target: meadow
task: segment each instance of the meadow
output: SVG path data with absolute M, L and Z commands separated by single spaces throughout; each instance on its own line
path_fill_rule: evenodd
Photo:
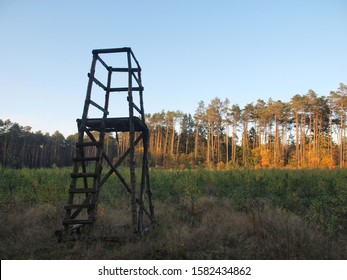
M 142 238 L 123 243 L 99 242 L 86 242 L 82 241 L 58 243 L 54 232 L 61 227 L 70 179 L 71 168 L 54 168 L 50 169 L 0 169 L 0 259 L 7 259 L 347 259 L 347 170 L 343 169 L 279 170 L 280 169 L 211 171 L 202 169 L 196 170 L 172 170 L 154 169 L 150 170 L 156 217 L 159 224 Z M 105 185 L 100 195 L 97 226 L 110 227 L 116 224 L 130 223 L 130 199 L 124 188 L 116 177 L 112 176 Z M 122 169 L 123 174 L 127 175 L 127 169 Z

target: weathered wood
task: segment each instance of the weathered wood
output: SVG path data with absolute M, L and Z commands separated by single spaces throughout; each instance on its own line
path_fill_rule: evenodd
M 137 104 L 136 106 L 134 102 L 132 102 L 131 105 L 137 112 L 141 114 L 142 112 L 140 108 L 138 106 L 137 108 Z
M 114 48 L 110 49 L 93 50 L 93 58 L 91 68 L 87 78 L 89 78 L 82 118 L 77 120 L 79 136 L 76 145 L 76 152 L 70 186 L 67 204 L 64 208 L 66 212 L 63 222 L 64 230 L 59 238 L 64 239 L 80 240 L 70 234 L 79 232 L 81 227 L 92 225 L 96 222 L 99 193 L 106 182 L 113 173 L 118 177 L 131 197 L 131 226 L 136 233 L 141 233 L 149 227 L 142 221 L 145 214 L 154 225 L 155 221 L 152 194 L 149 179 L 148 154 L 148 144 L 149 130 L 145 123 L 145 117 L 143 101 L 143 89 L 141 78 L 141 67 L 130 48 Z M 120 132 L 129 133 L 129 147 L 118 159 L 114 164 L 104 149 L 105 136 L 107 132 Z M 121 118 L 109 118 L 109 100 L 111 92 L 128 92 L 127 99 L 129 107 L 129 116 Z M 111 53 L 126 53 L 127 67 L 114 67 L 107 64 L 106 55 Z M 135 147 L 143 140 L 143 151 L 142 162 L 136 165 L 142 166 L 139 189 L 137 189 L 137 180 L 135 170 Z M 112 74 L 116 72 L 123 72 L 128 74 L 127 86 L 111 88 Z M 94 102 L 91 98 L 92 92 L 92 87 L 94 83 L 102 88 L 105 92 L 105 101 L 103 106 Z M 96 63 L 100 63 L 108 72 L 106 87 L 95 76 Z M 123 163 L 126 158 L 129 158 L 130 182 L 124 178 L 117 168 Z M 98 118 L 87 118 L 90 104 L 102 112 L 102 116 Z M 139 92 L 140 98 L 140 106 L 133 102 L 133 92 Z M 102 176 L 103 160 L 109 165 L 110 169 L 106 174 Z M 141 114 L 140 118 L 134 116 L 134 110 Z M 133 80 L 138 85 L 133 87 Z M 142 132 L 137 137 L 135 132 Z M 146 208 L 145 199 L 147 200 L 148 208 Z M 105 54 L 102 59 L 99 54 Z M 94 168 L 94 172 L 89 171 Z M 87 147 L 96 147 L 91 149 Z
M 105 60 L 101 59 L 101 58 L 98 54 L 97 59 L 105 68 L 106 69 L 110 68 L 109 67 L 104 61 Z
M 83 209 L 86 209 L 84 208 L 80 208 L 76 209 L 74 213 L 71 214 L 70 219 L 74 219 L 81 213 Z M 82 204 L 89 204 L 90 202 L 91 197 L 92 199 L 92 195 L 91 193 L 87 193 L 89 194 L 86 194 L 86 197 Z M 95 221 L 96 217 L 94 216 L 90 216 L 87 218 L 92 219 L 94 219 Z
M 111 88 L 110 92 L 126 92 L 130 89 L 126 87 L 117 87 L 115 88 Z M 132 86 L 131 91 L 142 91 L 145 89 L 142 87 L 133 87 Z
M 88 72 L 88 77 L 96 84 L 104 90 L 106 91 L 106 86 L 105 86 L 97 79 L 89 73 Z
M 112 68 L 112 71 L 115 72 L 129 72 L 129 68 Z M 137 68 L 131 68 L 130 71 L 133 72 L 138 72 L 141 70 Z
M 111 85 L 112 73 L 112 67 L 109 67 L 108 69 L 108 73 L 107 86 L 105 96 L 104 111 L 103 120 L 105 121 L 106 117 L 107 118 L 108 113 L 109 101 L 109 97 Z
M 134 78 L 137 83 L 139 87 L 142 87 L 142 85 L 139 79 L 135 74 L 136 73 L 132 72 L 132 77 Z M 139 73 L 138 74 L 139 76 Z
M 128 184 L 124 178 L 119 172 L 117 169 L 118 168 L 114 166 L 106 154 L 104 152 L 103 156 L 111 168 L 111 169 L 118 177 L 125 187 L 130 194 L 132 190 L 131 189 Z M 100 185 L 99 188 L 100 189 L 102 185 Z
M 122 117 L 120 118 L 108 118 L 104 120 L 105 126 L 105 131 L 112 132 L 129 132 L 129 118 L 127 117 Z M 101 118 L 91 118 L 86 121 L 86 126 L 88 128 L 86 131 L 87 134 L 90 130 L 95 131 L 99 131 L 102 129 L 102 125 L 103 119 Z M 138 132 L 143 132 L 148 131 L 148 127 L 144 124 L 142 120 L 137 117 L 133 117 L 134 129 Z M 81 120 L 77 120 L 80 121 L 81 123 Z
M 134 159 L 135 155 L 135 146 L 134 142 L 135 132 L 133 120 L 134 115 L 132 103 L 133 103 L 132 88 L 132 77 L 131 73 L 128 73 L 128 97 L 127 97 L 129 104 L 129 122 L 130 144 L 130 151 L 129 155 L 130 159 L 130 179 L 131 199 L 131 203 L 132 221 L 135 232 L 140 230 L 137 227 L 138 215 L 137 217 L 136 196 L 136 186 L 135 163 Z M 128 68 L 131 69 L 131 55 L 129 51 L 127 54 L 128 64 Z
M 98 104 L 91 100 L 90 99 L 90 104 L 97 108 L 103 112 L 105 112 L 103 113 L 107 115 L 110 113 L 108 111 Z
M 141 68 L 139 63 L 134 54 L 132 50 L 130 48 L 129 52 L 130 51 L 131 56 L 134 60 L 136 64 L 140 71 L 141 71 Z
M 123 154 L 117 161 L 117 162 L 113 165 L 117 168 L 122 162 L 130 153 L 131 151 L 131 147 L 127 149 Z M 138 143 L 139 143 L 143 136 L 143 134 L 140 134 L 134 142 L 135 147 Z
M 101 49 L 95 49 L 91 52 L 94 54 L 98 54 L 115 53 L 128 52 L 132 49 L 128 47 L 124 47 L 122 48 L 117 48 Z

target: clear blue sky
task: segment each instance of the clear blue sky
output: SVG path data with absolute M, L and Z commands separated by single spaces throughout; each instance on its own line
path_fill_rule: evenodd
M 91 59 L 91 51 L 96 48 L 131 47 L 142 66 L 145 91 L 145 109 L 148 114 L 164 110 L 178 110 L 194 114 L 199 100 L 204 100 L 207 105 L 214 97 L 227 98 L 234 104 L 244 105 L 260 98 L 287 101 L 295 94 L 305 94 L 311 88 L 319 95 L 328 95 L 331 90 L 336 90 L 340 82 L 347 84 L 347 0 L 311 1 L 300 0 L 282 1 L 220 0 L 136 1 L 101 0 L 97 1 L 68 1 L 0 0 L 0 119 L 10 119 L 23 125 L 31 126 L 33 131 L 40 130 L 51 133 L 59 129 L 65 136 L 77 132 L 75 119 L 81 117 Z

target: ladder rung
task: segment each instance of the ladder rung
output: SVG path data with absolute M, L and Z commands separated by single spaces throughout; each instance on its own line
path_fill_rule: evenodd
M 126 92 L 130 89 L 127 87 L 119 87 L 115 88 L 110 88 L 110 92 Z M 131 87 L 131 90 L 134 91 L 143 91 L 144 89 L 144 87 L 140 86 L 142 87 Z
M 91 100 L 90 101 L 89 100 L 90 104 L 94 106 L 103 112 L 107 115 L 110 113 L 98 104 Z
M 99 159 L 98 157 L 75 157 L 74 159 L 73 157 L 73 161 L 77 162 L 78 161 L 95 161 Z
M 93 222 L 93 220 L 92 219 L 80 220 L 68 219 L 64 219 L 62 223 L 64 224 L 62 225 L 75 224 L 92 224 Z
M 97 175 L 96 173 L 88 172 L 84 173 L 71 173 L 71 177 L 74 178 L 79 178 L 92 177 L 96 177 Z
M 69 193 L 95 193 L 96 191 L 96 189 L 92 188 L 77 188 L 73 189 L 71 189 L 70 188 Z
M 87 208 L 89 209 L 95 207 L 95 205 L 93 204 L 69 204 L 71 205 L 67 205 L 63 208 L 68 209 L 82 209 Z

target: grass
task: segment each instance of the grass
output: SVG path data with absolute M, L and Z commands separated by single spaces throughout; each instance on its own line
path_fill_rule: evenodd
M 152 170 L 151 175 L 155 201 L 155 212 L 160 225 L 139 240 L 123 243 L 87 242 L 75 242 L 57 243 L 54 233 L 61 225 L 69 181 L 70 169 L 12 170 L 0 170 L 0 255 L 1 259 L 347 259 L 347 239 L 346 222 L 347 204 L 346 179 L 347 171 L 343 170 L 326 171 L 322 170 L 268 170 L 208 171 L 204 170 L 182 171 Z M 130 223 L 129 198 L 115 177 L 108 180 L 101 194 L 96 228 L 108 229 L 116 224 Z

